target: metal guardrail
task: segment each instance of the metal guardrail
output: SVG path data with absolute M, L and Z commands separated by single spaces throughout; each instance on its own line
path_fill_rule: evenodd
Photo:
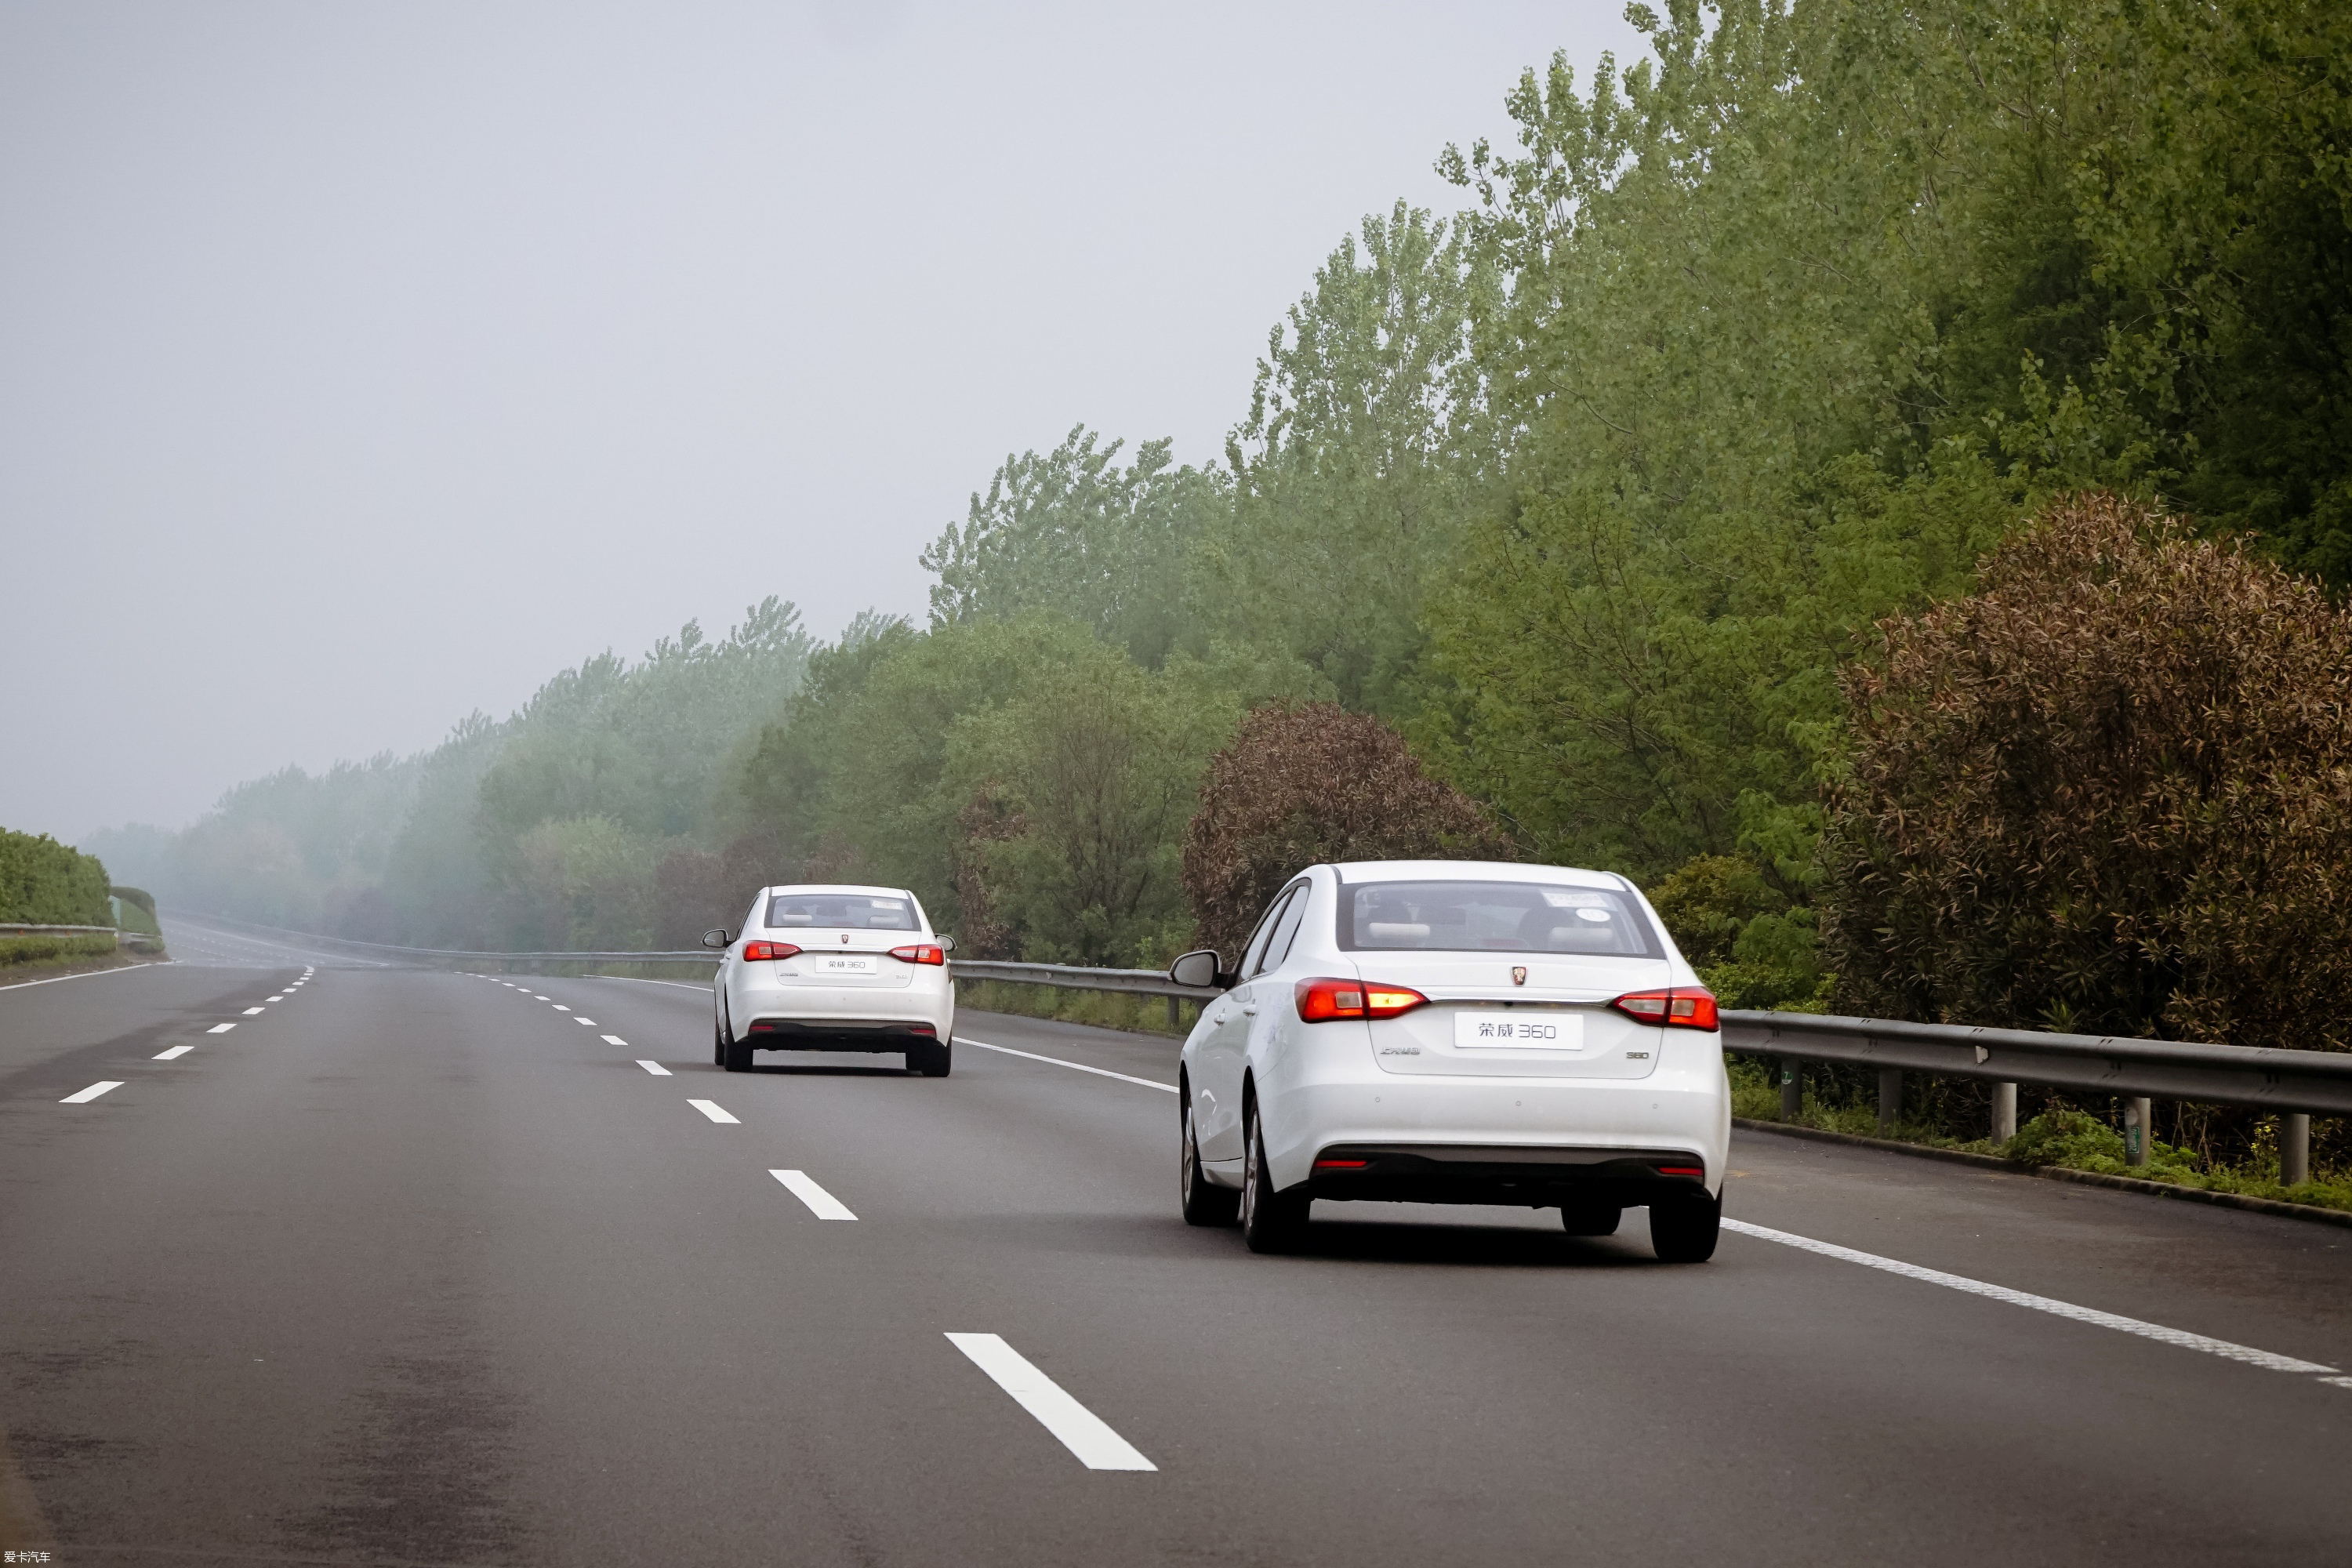
M 2015 1134 L 2015 1088 L 2021 1083 L 2118 1097 L 2126 1100 L 2126 1139 L 2131 1163 L 2145 1163 L 2153 1099 L 2248 1107 L 2281 1115 L 2281 1182 L 2289 1186 L 2308 1179 L 2309 1116 L 2352 1114 L 2352 1053 L 2318 1052 L 1788 1013 L 1727 1010 L 1722 1015 L 1725 1049 L 1779 1058 L 1783 1114 L 1793 1117 L 1801 1106 L 1802 1064 L 1809 1061 L 1869 1066 L 1879 1073 L 1879 1120 L 1891 1130 L 1899 1110 L 1906 1071 L 1969 1079 L 1994 1084 L 1991 1137 L 2000 1142 Z M 956 960 L 951 972 L 970 979 L 1164 997 L 1173 1026 L 1179 1000 L 1212 1001 L 1220 991 L 1174 984 L 1162 972 L 982 960 Z M 652 952 L 590 952 L 505 953 L 403 948 L 229 922 L 313 942 L 421 960 L 478 963 L 717 962 L 710 950 Z
M 0 922 L 0 938 L 26 936 L 64 935 L 110 936 L 117 947 L 161 951 L 163 942 L 158 934 L 110 926 L 36 924 L 15 922 Z
M 1223 993 L 1213 988 L 1176 985 L 1161 972 L 980 960 L 950 960 L 950 968 L 957 975 L 978 979 L 1202 1001 L 1213 999 Z
M 2315 1052 L 1786 1013 L 1727 1010 L 1722 1015 L 1726 1050 L 1779 1058 L 1783 1114 L 1792 1118 L 1801 1107 L 1803 1062 L 1845 1062 L 1877 1068 L 1881 1128 L 1891 1131 L 1901 1103 L 1903 1074 L 1908 1070 L 1991 1082 L 1995 1087 L 1992 1136 L 2000 1142 L 2015 1135 L 2015 1088 L 2020 1082 L 2124 1098 L 2130 1163 L 2145 1163 L 2152 1099 L 2242 1106 L 2280 1114 L 2283 1184 L 2307 1180 L 2310 1114 L 2352 1114 L 2352 1053 Z M 965 960 L 953 966 L 961 973 L 1027 984 L 1160 995 L 1175 998 L 1213 999 L 1214 989 L 1176 986 L 1159 972 Z
M 432 966 L 468 963 L 695 963 L 715 964 L 722 955 L 717 951 L 705 949 L 657 952 L 606 951 L 512 952 L 428 949 L 364 942 L 301 931 L 215 915 L 204 915 L 202 919 L 243 931 L 262 932 L 325 949 L 415 962 Z

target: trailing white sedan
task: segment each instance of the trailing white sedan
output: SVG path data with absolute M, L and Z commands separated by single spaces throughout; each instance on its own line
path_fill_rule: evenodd
M 1207 1005 L 1181 1051 L 1179 1134 L 1182 1214 L 1194 1225 L 1241 1224 L 1252 1250 L 1282 1251 L 1297 1244 L 1317 1198 L 1559 1207 L 1570 1235 L 1612 1235 L 1626 1207 L 1647 1207 L 1654 1249 L 1665 1261 L 1704 1261 L 1715 1250 L 1729 1132 L 1729 1095 L 1714 999 L 1676 950 L 1640 891 L 1613 873 L 1484 862 L 1361 862 L 1310 867 L 1279 892 L 1237 960 L 1202 951 L 1176 960 L 1171 980 L 1226 992 Z
M 757 1050 L 833 1050 L 904 1052 L 909 1069 L 937 1078 L 950 1072 L 954 993 L 945 960 L 953 940 L 934 933 L 919 900 L 904 889 L 821 884 L 762 889 L 745 917 L 743 931 L 731 937 L 723 928 L 705 934 L 704 945 L 726 949 L 714 985 L 714 1061 L 730 1071 L 748 1070 Z

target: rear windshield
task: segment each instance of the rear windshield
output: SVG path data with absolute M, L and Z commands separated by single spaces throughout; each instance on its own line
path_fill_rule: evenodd
M 771 898 L 765 922 L 769 928 L 811 927 L 911 931 L 919 929 L 911 901 L 906 898 L 841 894 L 780 894 Z
M 1612 890 L 1522 882 L 1418 881 L 1372 883 L 1343 887 L 1338 935 L 1342 949 L 1352 951 L 1484 951 L 1641 957 L 1664 957 L 1647 917 L 1629 897 Z

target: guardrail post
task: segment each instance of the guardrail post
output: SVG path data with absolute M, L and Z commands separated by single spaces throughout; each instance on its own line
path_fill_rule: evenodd
M 2281 1184 L 2288 1187 L 2309 1181 L 2310 1117 L 2308 1113 L 2288 1113 L 2282 1117 L 2280 1145 Z
M 2002 1081 L 1992 1084 L 1992 1108 L 1990 1139 L 1995 1144 L 2005 1144 L 2014 1139 L 2017 1133 L 2017 1084 L 2012 1081 Z
M 2152 1101 L 2148 1097 L 2126 1099 L 2124 1116 L 2125 1129 L 2126 1162 L 2129 1166 L 2140 1167 L 2148 1164 Z
M 1176 1031 L 1180 1026 L 1179 997 L 1172 995 L 1165 997 L 1167 1026 L 1171 1032 Z
M 1877 1116 L 1879 1131 L 1890 1134 L 1895 1129 L 1900 1114 L 1903 1094 L 1903 1071 L 1899 1068 L 1885 1068 L 1879 1070 Z
M 1780 1106 L 1781 1119 L 1793 1121 L 1801 1114 L 1802 1089 L 1801 1065 L 1799 1058 L 1782 1056 L 1780 1059 Z

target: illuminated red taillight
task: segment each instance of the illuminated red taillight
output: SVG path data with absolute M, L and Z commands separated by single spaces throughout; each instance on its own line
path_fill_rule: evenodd
M 935 944 L 917 944 L 889 950 L 889 956 L 915 964 L 940 965 L 945 963 L 944 947 Z
M 1427 1004 L 1427 997 L 1408 988 L 1377 983 L 1326 978 L 1301 980 L 1295 988 L 1297 1015 L 1304 1022 L 1394 1017 Z
M 1621 995 L 1610 1005 L 1637 1021 L 1647 1024 L 1714 1031 L 1719 1027 L 1717 1005 L 1711 994 L 1702 988 L 1680 987 Z
M 1355 1158 L 1318 1158 L 1313 1163 L 1312 1169 L 1317 1171 L 1334 1170 L 1360 1170 L 1367 1168 L 1370 1163 L 1368 1159 Z
M 1704 1178 L 1704 1167 L 1693 1165 L 1661 1165 L 1656 1168 L 1659 1174 L 1666 1176 Z
M 800 953 L 803 950 L 798 945 L 783 942 L 751 942 L 744 944 L 740 956 L 747 961 L 788 959 Z

